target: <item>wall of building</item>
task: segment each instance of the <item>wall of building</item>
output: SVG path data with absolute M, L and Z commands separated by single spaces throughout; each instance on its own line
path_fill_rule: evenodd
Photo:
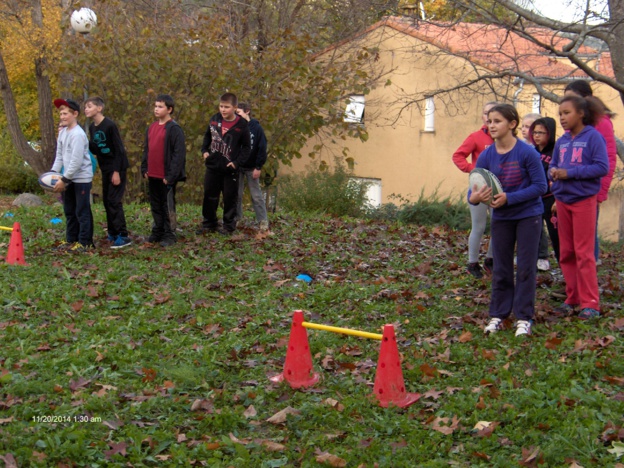
M 448 196 L 465 199 L 468 175 L 460 171 L 452 162 L 451 156 L 469 134 L 482 126 L 481 111 L 484 104 L 494 98 L 490 89 L 461 90 L 452 95 L 435 97 L 435 131 L 424 132 L 424 102 L 408 104 L 411 96 L 419 96 L 426 92 L 452 86 L 474 73 L 472 66 L 462 59 L 441 53 L 435 47 L 389 28 L 382 27 L 373 31 L 361 40 L 369 46 L 377 47 L 379 53 L 376 68 L 388 74 L 392 84 L 375 88 L 367 95 L 364 124 L 369 135 L 368 142 L 348 141 L 329 146 L 330 150 L 316 156 L 331 166 L 334 161 L 332 154 L 339 154 L 345 145 L 354 161 L 354 177 L 379 180 L 381 184 L 381 199 L 383 203 L 396 202 L 395 195 L 414 202 L 423 192 L 427 197 L 436 193 L 440 197 Z M 614 120 L 617 135 L 624 136 L 624 108 L 616 93 L 598 87 L 596 93 L 615 111 L 623 117 Z M 526 84 L 517 96 L 518 109 L 521 116 L 530 112 L 535 89 Z M 613 233 L 617 233 L 619 216 L 601 216 L 600 231 L 602 235 L 615 240 Z M 548 101 L 542 101 L 542 115 L 558 119 L 558 105 Z M 501 81 L 498 88 L 500 93 L 507 96 L 506 102 L 513 102 L 514 94 L 518 88 Z M 292 168 L 284 168 L 283 173 L 302 171 L 310 162 L 309 157 L 293 161 Z M 619 213 L 619 197 L 614 197 L 603 206 L 604 213 Z M 302 151 L 303 156 L 321 141 L 313 137 Z

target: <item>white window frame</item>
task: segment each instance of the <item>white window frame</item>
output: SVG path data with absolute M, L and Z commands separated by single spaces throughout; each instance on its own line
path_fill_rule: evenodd
M 361 124 L 364 122 L 365 108 L 365 95 L 352 95 L 348 98 L 343 120 L 344 122 L 348 123 L 352 123 Z
M 540 114 L 541 106 L 541 95 L 538 93 L 534 93 L 532 97 L 532 113 L 539 114 Z
M 435 102 L 433 96 L 428 96 L 430 97 L 426 97 L 425 108 L 424 123 L 424 127 L 423 132 L 435 132 Z
M 367 202 L 366 202 L 369 207 L 377 208 L 382 205 L 382 179 L 376 178 L 370 178 L 353 176 L 349 178 L 349 183 L 354 184 L 360 184 L 364 183 L 368 184 L 367 195 Z

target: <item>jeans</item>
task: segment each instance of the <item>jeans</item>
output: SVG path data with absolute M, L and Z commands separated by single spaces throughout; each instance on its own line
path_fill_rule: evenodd
M 78 242 L 85 246 L 89 246 L 93 245 L 93 217 L 91 209 L 90 199 L 92 183 L 70 183 L 62 194 L 63 206 L 67 224 L 66 227 L 66 242 L 71 243 Z
M 248 170 L 242 169 L 239 176 L 238 189 L 237 220 L 241 220 L 243 216 L 242 200 L 243 198 L 245 179 L 247 183 L 252 201 L 253 207 L 256 217 L 256 222 L 267 222 L 267 212 L 263 194 L 261 188 L 259 179 L 253 179 L 253 170 Z

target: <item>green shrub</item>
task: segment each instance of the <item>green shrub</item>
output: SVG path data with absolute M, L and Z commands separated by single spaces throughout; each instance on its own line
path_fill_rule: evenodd
M 463 230 L 469 230 L 471 227 L 471 221 L 469 208 L 460 196 L 454 197 L 448 196 L 440 200 L 437 191 L 426 197 L 422 190 L 416 202 L 410 202 L 400 197 L 395 196 L 400 202 L 400 206 L 393 203 L 385 204 L 378 208 L 369 212 L 369 217 L 374 219 L 391 220 L 397 220 L 404 223 L 411 224 L 417 224 L 430 226 L 437 225 L 442 225 L 452 229 Z
M 286 211 L 297 212 L 313 212 L 326 213 L 335 216 L 343 216 L 362 217 L 370 208 L 368 201 L 367 192 L 370 184 L 353 179 L 352 174 L 340 160 L 336 159 L 336 163 L 333 169 L 322 169 L 318 163 L 307 168 L 306 174 L 297 174 L 289 175 L 279 179 L 279 195 L 278 206 Z
M 12 151 L 5 151 L 0 154 L 0 193 L 10 193 L 41 192 L 38 183 L 38 177 L 31 167 L 25 164 L 24 160 Z

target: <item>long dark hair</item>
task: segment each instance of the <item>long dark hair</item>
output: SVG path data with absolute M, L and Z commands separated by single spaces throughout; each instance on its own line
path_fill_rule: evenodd
M 600 100 L 592 96 L 584 97 L 568 95 L 563 98 L 560 104 L 570 101 L 576 110 L 583 113 L 583 118 L 582 120 L 584 125 L 590 125 L 595 126 L 604 114 L 604 108 Z
M 513 137 L 517 136 L 518 127 L 520 122 L 520 118 L 516 108 L 509 104 L 498 104 L 490 109 L 488 113 L 488 117 L 493 112 L 497 112 L 501 114 L 505 120 L 509 122 L 516 121 L 516 126 L 512 130 Z
M 591 85 L 585 80 L 574 80 L 568 84 L 565 88 L 564 92 L 570 91 L 574 93 L 583 98 L 592 97 L 602 106 L 603 110 L 603 114 L 609 115 L 610 117 L 614 117 L 615 115 L 604 103 L 603 101 L 593 95 L 593 91 Z

